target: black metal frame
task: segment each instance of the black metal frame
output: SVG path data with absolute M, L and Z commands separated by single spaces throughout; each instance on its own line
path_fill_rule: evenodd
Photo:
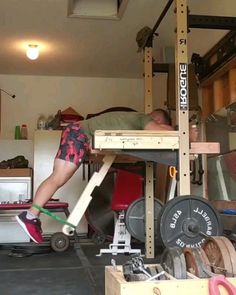
M 197 54 L 193 54 L 192 59 L 192 61 L 195 65 L 195 71 L 198 76 L 200 82 L 202 82 L 208 78 L 227 63 L 236 58 L 236 31 L 231 31 L 223 37 L 209 52 L 202 57 L 201 56 Z
M 152 67 L 153 71 L 154 74 L 156 72 L 161 73 L 168 73 L 169 71 L 169 64 L 165 63 L 153 63 Z
M 143 47 L 152 47 L 153 36 L 155 33 L 160 24 L 164 18 L 166 14 L 171 6 L 174 0 L 169 0 L 161 13 L 154 26 L 149 37 L 146 42 L 145 46 Z
M 236 17 L 215 16 L 204 15 L 188 15 L 188 28 L 193 28 L 208 29 L 227 30 L 236 30 Z
M 208 77 L 215 72 L 221 67 L 232 59 L 236 57 L 236 17 L 217 16 L 203 15 L 196 15 L 188 14 L 188 28 L 210 29 L 225 30 L 232 30 L 222 38 L 207 54 L 202 57 L 197 54 L 193 54 L 191 61 L 195 64 L 195 70 L 200 82 Z M 148 39 L 143 47 L 153 47 L 153 36 L 166 14 L 174 0 L 169 0 L 156 22 L 152 30 Z M 169 69 L 168 64 L 160 63 L 153 63 L 153 73 L 168 73 Z

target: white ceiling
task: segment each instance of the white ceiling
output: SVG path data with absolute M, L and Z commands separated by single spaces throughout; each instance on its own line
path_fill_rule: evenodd
M 144 26 L 153 27 L 156 21 L 168 0 L 129 0 L 123 16 L 121 20 L 110 20 L 75 18 L 67 17 L 68 0 L 0 0 L 0 34 L 1 38 L 0 55 L 0 74 L 48 75 L 61 76 L 113 77 L 142 77 L 143 70 L 142 65 L 142 53 L 137 53 L 136 34 Z M 236 11 L 236 0 L 189 0 L 188 4 L 191 14 L 219 15 L 234 16 Z M 157 31 L 159 35 L 154 41 L 154 56 L 157 61 L 162 62 L 162 53 L 164 48 L 174 46 L 174 6 L 172 5 L 168 14 Z M 193 51 L 204 55 L 227 31 L 205 30 L 193 29 L 189 35 L 189 56 Z M 27 44 L 37 42 L 41 48 L 40 57 L 37 61 L 29 61 L 25 56 L 25 48 Z

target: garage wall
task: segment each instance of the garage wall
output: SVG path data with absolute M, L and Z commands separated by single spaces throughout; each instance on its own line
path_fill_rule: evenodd
M 29 134 L 29 139 L 33 139 L 33 134 L 36 127 L 37 119 L 41 113 L 46 116 L 55 115 L 58 109 L 63 110 L 70 106 L 80 113 L 84 116 L 92 112 L 97 112 L 113 106 L 124 106 L 131 107 L 140 111 L 144 110 L 144 102 L 143 79 L 121 79 L 99 78 L 64 77 L 9 75 L 0 75 L 0 87 L 16 95 L 14 100 L 2 92 L 2 117 L 1 121 L 2 125 L 1 135 L 1 139 L 13 139 L 15 125 L 20 125 L 25 122 L 28 126 Z M 154 93 L 158 92 L 158 96 L 163 100 L 165 89 L 162 76 L 160 75 L 157 82 L 154 83 L 158 91 L 154 91 Z M 155 104 L 160 105 L 155 98 Z
M 63 77 L 31 76 L 0 76 L 1 87 L 17 95 L 14 100 L 2 93 L 2 138 L 13 138 L 15 125 L 19 125 L 25 122 L 28 126 L 29 132 L 29 138 L 33 138 L 33 133 L 37 123 L 37 119 L 41 113 L 48 117 L 48 116 L 56 113 L 58 109 L 63 110 L 70 106 L 83 115 L 85 115 L 90 112 L 95 112 L 114 105 L 122 105 L 133 106 L 138 109 L 142 109 L 142 84 L 140 80 L 134 80 L 85 78 Z

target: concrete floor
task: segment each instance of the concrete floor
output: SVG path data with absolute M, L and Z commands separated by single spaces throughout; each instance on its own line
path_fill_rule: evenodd
M 105 254 L 100 257 L 95 256 L 98 254 L 101 247 L 93 244 L 90 240 L 85 240 L 71 246 L 66 252 L 59 253 L 50 250 L 43 254 L 34 254 L 27 257 L 18 257 L 12 256 L 12 248 L 1 246 L 0 251 L 0 294 L 5 295 L 78 295 L 101 295 L 105 294 L 104 290 L 105 286 L 105 275 L 104 273 L 105 265 L 111 265 L 111 258 L 115 259 L 117 264 L 121 265 L 130 259 L 130 257 L 122 254 L 115 256 L 109 254 Z M 146 263 L 155 263 L 155 260 L 151 261 L 150 260 Z M 108 245 L 102 245 L 102 249 L 108 247 Z M 47 246 L 46 250 L 50 248 Z

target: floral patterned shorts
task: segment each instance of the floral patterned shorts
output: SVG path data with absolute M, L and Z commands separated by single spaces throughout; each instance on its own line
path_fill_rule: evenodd
M 88 139 L 86 135 L 81 128 L 79 122 L 75 122 L 68 125 L 62 132 L 59 149 L 56 155 L 56 158 L 71 162 L 75 164 L 76 166 L 80 166 L 81 162 L 83 162 L 84 159 L 86 155 L 89 150 L 89 143 Z

